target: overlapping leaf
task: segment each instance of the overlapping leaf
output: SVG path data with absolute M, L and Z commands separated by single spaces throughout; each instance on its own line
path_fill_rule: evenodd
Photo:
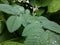
M 26 26 L 22 34 L 22 36 L 26 36 L 39 34 L 39 33 L 43 32 L 43 30 L 41 24 L 39 22 L 35 23 L 37 22 L 30 24 Z
M 57 23 L 50 21 L 46 21 L 42 22 L 43 27 L 50 30 L 55 32 L 60 33 L 60 25 L 57 24 Z
M 23 20 L 21 16 L 13 16 L 9 17 L 6 23 L 7 25 L 7 29 L 8 27 L 9 32 L 11 32 L 11 33 L 15 31 L 20 27 L 23 22 Z
M 46 32 L 48 35 L 48 40 L 47 38 L 48 42 L 47 40 L 47 45 L 60 45 L 60 38 L 59 40 L 60 36 L 60 35 L 58 35 L 54 33 L 47 30 Z
M 19 15 L 22 13 L 24 13 L 24 8 L 18 5 L 10 6 L 12 5 L 4 4 L 0 4 L 0 11 L 2 11 L 8 14 Z
M 26 39 L 24 43 L 26 44 L 24 45 L 40 45 L 41 44 L 40 39 L 40 37 L 44 31 L 42 30 L 44 29 L 36 29 L 36 31 L 35 29 L 33 33 L 33 30 L 28 37 Z
M 59 42 L 60 40 L 58 40 L 60 36 L 47 30 L 47 31 L 42 34 L 40 38 L 41 45 L 59 45 Z
M 15 10 L 17 15 L 22 15 L 24 12 L 24 7 L 17 5 L 13 5 L 14 10 L 14 12 Z
M 43 17 L 39 17 L 40 21 L 44 28 L 48 29 L 55 32 L 60 33 L 60 25 L 59 25 L 56 23 L 52 21 L 49 21 L 47 18 Z
M 59 41 L 60 36 L 55 34 L 56 33 L 49 32 L 51 31 L 47 31 L 39 34 L 31 35 L 26 38 L 25 45 L 59 45 L 60 43 L 59 44 L 60 39 Z
M 40 45 L 40 39 L 39 41 L 41 33 L 45 32 L 44 31 L 42 28 L 41 24 L 39 22 L 35 23 L 37 22 L 30 24 L 26 26 L 23 32 L 22 36 L 26 36 L 27 38 L 25 42 L 24 41 L 25 45 Z
M 0 11 L 2 11 L 9 14 L 15 14 L 16 12 L 13 8 L 13 7 L 7 4 L 0 4 Z
M 52 32 L 50 32 L 50 30 L 58 33 L 60 33 L 59 28 L 60 28 L 60 26 L 57 24 L 51 21 L 49 21 L 48 19 L 42 16 L 41 17 L 38 17 L 38 20 L 39 20 L 38 23 L 35 22 L 35 23 L 33 23 L 26 26 L 23 32 L 22 36 L 26 36 L 27 37 L 24 43 L 25 45 L 59 45 L 60 43 L 59 42 L 60 41 L 59 38 L 60 36 Z M 49 29 L 49 30 L 46 31 L 44 31 L 44 29 L 42 29 L 42 25 L 45 29 Z M 40 23 L 39 22 L 40 21 Z M 40 20 L 39 19 L 40 19 Z
M 24 23 L 23 21 L 23 26 L 26 26 L 30 23 L 27 21 L 29 17 L 31 17 L 30 11 L 28 9 L 24 11 L 26 12 L 23 14 Z

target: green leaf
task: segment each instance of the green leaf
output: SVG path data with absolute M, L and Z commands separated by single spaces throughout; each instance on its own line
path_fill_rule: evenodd
M 26 25 L 30 24 L 30 23 L 39 22 L 38 17 L 37 16 L 31 16 L 31 14 L 29 13 L 29 11 L 26 11 L 26 12 L 23 17 L 25 21 L 25 23 L 23 24 L 24 25 L 25 23 L 28 23 Z M 27 13 L 28 12 L 28 13 Z
M 43 32 L 40 36 L 40 40 L 39 38 L 40 42 L 40 45 L 47 45 L 48 43 L 47 44 L 48 39 L 47 41 L 48 37 L 48 33 L 47 32 Z
M 39 16 L 38 19 L 39 22 L 50 21 L 45 17 L 43 16 Z
M 8 14 L 18 15 L 22 15 L 20 14 L 24 13 L 24 8 L 18 5 L 13 5 L 13 6 L 6 4 L 0 4 L 0 11 L 2 11 Z
M 36 16 L 33 16 L 29 17 L 27 21 L 30 23 L 39 22 L 37 18 L 39 17 Z
M 48 12 L 52 12 L 50 13 L 55 12 L 59 10 L 60 10 L 60 0 L 52 0 L 48 6 Z
M 31 16 L 30 11 L 28 9 L 24 11 L 26 12 L 23 14 L 23 18 L 24 20 L 23 25 L 24 27 L 28 25 L 29 24 L 28 20 Z
M 22 34 L 22 36 L 25 36 L 26 38 L 25 42 L 24 42 L 25 45 L 59 45 L 59 42 L 60 40 L 58 40 L 59 39 L 59 35 L 56 34 L 52 32 L 50 32 L 50 30 L 57 32 L 59 31 L 58 29 L 59 29 L 59 25 L 55 23 L 53 23 L 53 24 L 51 23 L 52 21 L 49 21 L 46 17 L 41 16 L 37 18 L 37 17 L 35 21 L 33 21 L 33 24 L 32 21 L 31 22 L 30 24 L 27 25 L 24 30 Z M 46 25 L 50 22 L 51 24 L 48 26 L 47 27 L 49 27 L 49 28 L 46 28 Z M 56 27 L 53 27 L 57 25 L 58 28 L 57 28 L 57 30 L 56 30 Z M 44 29 L 50 29 L 45 31 L 45 32 Z M 37 20 L 38 22 L 35 22 Z M 54 26 L 51 26 L 51 25 L 54 25 Z M 44 22 L 46 22 L 45 24 Z M 53 30 L 55 28 L 55 30 Z M 32 18 L 31 19 L 32 20 Z M 39 22 L 39 21 L 41 21 Z M 47 22 L 49 22 L 47 23 Z M 42 28 L 42 27 L 44 27 Z M 45 28 L 43 29 L 43 28 Z M 33 16 L 32 16 L 33 17 Z M 30 20 L 29 20 L 30 21 Z M 45 27 L 44 26 L 45 26 Z M 50 26 L 50 27 L 49 26 Z
M 15 31 L 20 27 L 23 22 L 23 20 L 21 16 L 10 16 L 7 21 L 7 23 L 6 21 L 7 27 L 9 31 L 10 33 L 11 31 L 11 33 Z
M 24 43 L 24 45 L 40 45 L 40 35 L 35 35 L 37 36 L 30 36 L 27 38 L 26 39 Z
M 22 36 L 24 36 L 35 35 L 43 31 L 41 24 L 38 22 L 34 22 L 36 23 L 32 23 L 26 26 L 22 34 Z
M 33 29 L 31 32 L 32 34 L 29 35 L 26 39 L 24 43 L 26 45 L 40 45 L 41 41 L 40 43 L 40 34 L 41 36 L 43 32 L 44 33 L 43 29 L 37 29 L 33 32 L 32 33 Z M 41 39 L 42 39 L 42 38 L 41 37 Z
M 22 43 L 10 41 L 6 41 L 0 44 L 7 45 L 25 45 Z
M 27 36 L 27 37 L 24 43 L 26 45 L 40 45 L 40 36 L 44 31 L 39 23 L 33 23 L 31 24 L 30 24 L 25 28 L 23 32 L 23 36 Z
M 43 27 L 50 30 L 55 32 L 60 33 L 60 25 L 57 24 L 57 23 L 50 21 L 46 21 L 42 22 Z
M 48 29 L 55 32 L 60 33 L 60 25 L 59 25 L 56 23 L 52 21 L 50 21 L 46 18 L 42 16 L 38 18 L 41 20 L 39 20 L 42 24 L 44 28 Z
M 2 11 L 9 14 L 15 14 L 16 12 L 13 8 L 13 7 L 7 4 L 0 4 L 0 11 Z
M 58 35 L 47 30 L 46 32 L 42 33 L 42 36 L 41 34 L 40 39 L 41 45 L 59 45 L 59 43 L 60 39 L 58 38 L 60 38 L 59 35 Z
M 48 30 L 47 31 L 37 34 L 28 36 L 25 41 L 24 44 L 27 45 L 59 45 L 60 43 L 59 44 L 60 40 L 60 38 L 59 40 L 60 36 L 56 34 L 51 32 Z M 38 30 L 37 31 L 38 33 Z
M 60 36 L 60 35 L 54 33 L 49 31 L 46 31 L 46 32 L 48 35 L 48 40 L 47 38 L 48 42 L 47 40 L 47 45 L 60 45 L 60 38 L 59 40 Z
M 14 12 L 15 10 L 17 15 L 22 15 L 24 12 L 24 8 L 21 6 L 17 5 L 13 5 L 14 10 L 15 8 Z

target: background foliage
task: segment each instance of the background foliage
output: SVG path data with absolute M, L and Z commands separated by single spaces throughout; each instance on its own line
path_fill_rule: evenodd
M 0 45 L 60 45 L 60 0 L 0 0 Z

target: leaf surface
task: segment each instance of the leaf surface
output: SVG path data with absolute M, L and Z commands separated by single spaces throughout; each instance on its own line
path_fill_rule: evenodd
M 23 22 L 23 20 L 21 16 L 10 16 L 7 21 L 7 23 L 6 21 L 7 27 L 9 31 L 10 33 L 11 31 L 11 33 L 15 31 L 20 27 Z
M 60 10 L 60 0 L 52 0 L 48 6 L 48 12 L 51 12 L 52 13 L 57 11 Z

